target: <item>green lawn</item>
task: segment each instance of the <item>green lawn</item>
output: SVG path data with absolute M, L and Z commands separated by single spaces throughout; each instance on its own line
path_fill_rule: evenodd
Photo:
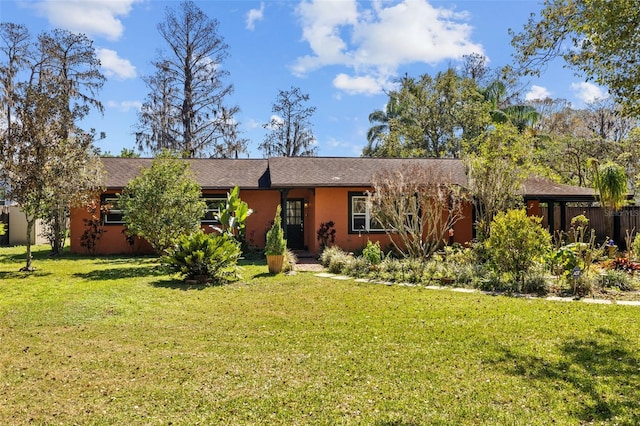
M 640 422 L 640 307 L 553 302 L 331 280 L 304 273 L 293 276 L 268 276 L 266 265 L 245 265 L 241 282 L 219 287 L 189 287 L 162 272 L 154 259 L 114 257 L 95 259 L 79 258 L 47 259 L 45 246 L 37 251 L 36 272 L 29 275 L 16 272 L 23 264 L 24 248 L 0 248 L 0 424 L 277 424 L 364 425 L 497 424 L 517 425 L 580 424 L 636 424 Z

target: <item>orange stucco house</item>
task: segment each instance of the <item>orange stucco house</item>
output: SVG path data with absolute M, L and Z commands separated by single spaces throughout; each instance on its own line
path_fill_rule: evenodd
M 247 220 L 247 240 L 258 247 L 264 247 L 266 232 L 270 226 L 278 204 L 283 206 L 283 222 L 289 247 L 317 254 L 320 249 L 316 234 L 322 223 L 334 221 L 335 245 L 350 251 L 362 249 L 368 240 L 379 241 L 384 248 L 389 243 L 384 231 L 378 230 L 361 202 L 375 173 L 382 170 L 391 170 L 405 167 L 409 164 L 417 164 L 425 168 L 436 167 L 454 184 L 466 187 L 467 181 L 464 164 L 459 159 L 435 159 L 417 158 L 411 159 L 338 157 L 275 157 L 266 159 L 189 159 L 191 169 L 202 188 L 204 198 L 210 208 L 202 221 L 203 228 L 212 224 L 218 204 L 234 186 L 240 187 L 240 197 L 255 211 Z M 151 253 L 151 247 L 144 241 L 137 239 L 131 245 L 125 237 L 122 216 L 116 207 L 103 216 L 104 231 L 95 248 L 95 254 Z M 101 203 L 115 204 L 118 194 L 130 180 L 139 174 L 141 168 L 150 167 L 153 160 L 145 158 L 111 158 L 102 158 L 107 174 L 106 189 L 101 198 Z M 530 213 L 539 214 L 539 194 L 550 200 L 568 190 L 563 187 L 553 187 L 536 181 L 529 185 L 530 194 L 524 194 Z M 71 211 L 71 252 L 76 253 L 88 253 L 80 239 L 90 215 L 86 209 L 76 208 Z M 470 203 L 464 207 L 464 218 L 454 225 L 453 241 L 464 244 L 473 239 L 473 207 Z

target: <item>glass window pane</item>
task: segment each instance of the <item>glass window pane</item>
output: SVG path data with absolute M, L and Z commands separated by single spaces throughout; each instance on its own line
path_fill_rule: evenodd
M 370 229 L 373 230 L 384 230 L 384 228 L 381 223 L 377 220 L 373 218 L 371 218 L 370 223 Z
M 362 196 L 354 196 L 352 199 L 352 211 L 354 214 L 358 214 L 358 213 L 362 214 L 366 213 L 366 197 Z
M 357 231 L 366 230 L 365 226 L 366 224 L 366 217 L 362 215 L 355 216 L 355 214 L 352 220 L 352 225 L 353 231 Z

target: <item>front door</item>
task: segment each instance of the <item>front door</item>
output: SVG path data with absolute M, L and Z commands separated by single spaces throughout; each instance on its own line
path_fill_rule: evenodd
M 293 249 L 304 249 L 304 200 L 300 199 L 291 199 L 287 201 L 286 213 L 287 247 Z

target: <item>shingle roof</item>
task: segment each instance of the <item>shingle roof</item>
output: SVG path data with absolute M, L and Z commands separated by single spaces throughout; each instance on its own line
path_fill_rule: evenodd
M 405 167 L 409 164 L 416 164 L 428 168 L 439 167 L 443 174 L 450 177 L 450 182 L 463 186 L 467 184 L 464 165 L 460 160 L 452 159 L 436 159 L 414 158 L 410 159 L 388 158 L 335 157 L 275 157 L 269 159 L 271 181 L 272 187 L 315 187 L 356 186 L 370 186 L 373 175 L 377 172 L 384 170 L 396 170 Z
M 404 168 L 411 164 L 417 164 L 426 168 L 439 167 L 443 174 L 450 177 L 450 182 L 462 186 L 467 186 L 467 178 L 463 161 L 456 159 L 413 158 L 409 159 L 389 158 L 335 157 L 274 157 L 267 159 L 190 159 L 191 169 L 200 185 L 205 189 L 228 189 L 237 186 L 247 189 L 269 188 L 322 187 L 355 187 L 370 186 L 373 175 L 378 171 Z M 594 196 L 593 189 L 560 184 L 538 177 L 531 177 L 524 183 L 522 193 L 528 198 L 542 198 L 573 200 L 592 200 Z M 150 167 L 153 159 L 141 158 L 103 157 L 102 161 L 107 172 L 106 187 L 112 189 L 123 188 L 128 182 L 139 174 L 141 169 Z
M 202 189 L 228 189 L 237 186 L 248 189 L 268 187 L 267 178 L 268 160 L 264 159 L 190 159 L 191 169 Z M 146 158 L 130 158 L 106 157 L 101 159 L 107 172 L 107 178 L 106 187 L 111 188 L 123 188 L 130 180 L 139 175 L 141 168 L 150 168 L 153 159 Z
M 553 199 L 578 200 L 593 200 L 595 196 L 595 191 L 591 188 L 586 188 L 557 183 L 541 177 L 533 177 L 527 179 L 523 184 L 522 193 L 528 198 L 537 198 L 541 199 L 548 198 Z

